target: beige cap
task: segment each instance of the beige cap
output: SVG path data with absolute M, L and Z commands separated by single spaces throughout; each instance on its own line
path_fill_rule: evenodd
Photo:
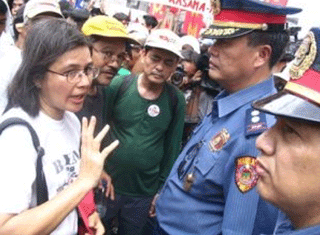
M 61 17 L 62 19 L 63 17 L 63 15 L 61 11 L 60 6 L 57 0 L 29 0 L 31 1 L 27 2 L 24 11 L 24 23 L 26 23 L 28 19 L 31 19 L 38 15 L 45 13 L 54 13 Z

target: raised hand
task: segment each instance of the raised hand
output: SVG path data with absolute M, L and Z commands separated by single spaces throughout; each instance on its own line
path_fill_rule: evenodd
M 84 180 L 90 184 L 93 187 L 97 186 L 102 172 L 105 160 L 110 153 L 118 146 L 119 142 L 120 141 L 116 140 L 100 152 L 100 148 L 101 142 L 107 133 L 109 129 L 109 125 L 105 126 L 95 138 L 94 135 L 94 129 L 96 125 L 96 118 L 92 115 L 89 124 L 87 118 L 84 117 L 82 120 L 82 131 L 81 158 L 79 179 Z

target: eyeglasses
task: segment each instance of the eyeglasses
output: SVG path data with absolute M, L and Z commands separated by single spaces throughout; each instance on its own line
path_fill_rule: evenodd
M 117 55 L 115 55 L 115 53 L 111 51 L 102 51 L 97 49 L 93 47 L 92 46 L 93 50 L 94 50 L 102 55 L 103 55 L 103 60 L 106 61 L 113 61 L 115 57 L 116 59 L 116 61 L 120 64 L 121 64 L 125 61 L 127 54 L 124 52 Z
M 79 83 L 84 75 L 88 78 L 91 79 L 96 79 L 99 74 L 99 69 L 91 66 L 90 66 L 82 70 L 74 70 L 64 73 L 60 73 L 47 69 L 47 71 L 52 73 L 60 75 L 66 77 L 67 81 L 72 84 Z

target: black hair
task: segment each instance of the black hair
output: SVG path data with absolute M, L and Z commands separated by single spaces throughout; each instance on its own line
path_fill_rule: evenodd
M 6 14 L 8 10 L 8 9 L 5 3 L 3 2 L 6 0 L 0 0 L 0 14 Z
M 183 57 L 182 61 L 186 61 L 195 63 L 196 64 L 199 58 L 199 54 L 196 52 L 192 50 L 182 50 L 182 52 L 181 53 L 184 58 Z
M 130 17 L 127 15 L 123 13 L 117 13 L 113 15 L 114 18 L 121 22 L 124 20 L 129 21 L 130 21 Z
M 92 15 L 90 16 L 102 15 L 103 15 L 103 14 L 100 9 L 101 8 L 97 8 L 93 7 L 90 13 Z
M 157 20 L 154 16 L 150 15 L 144 15 L 143 18 L 145 20 L 146 26 L 152 26 L 150 27 L 154 28 L 158 25 L 158 21 Z
M 272 32 L 270 31 L 260 31 L 256 30 L 248 34 L 248 44 L 249 46 L 270 45 L 272 49 L 272 50 L 269 62 L 269 67 L 272 68 L 278 61 L 281 57 L 284 52 L 284 50 L 289 41 L 289 35 L 287 31 Z
M 11 11 L 13 7 L 13 4 L 14 0 L 9 0 L 7 1 L 10 11 Z M 29 0 L 24 0 L 24 4 L 26 4 L 28 1 Z
M 13 6 L 13 1 L 15 0 L 8 0 L 7 2 L 10 10 L 11 10 Z M 1 2 L 1 1 L 0 0 L 0 2 Z
M 25 8 L 25 5 L 22 5 L 18 10 L 14 19 L 13 22 L 14 39 L 16 41 L 18 39 L 19 35 L 19 33 L 16 28 L 16 24 L 21 23 L 23 23 L 24 19 L 23 17 L 23 13 Z
M 51 18 L 49 19 L 42 19 L 33 24 L 32 28 L 28 32 L 25 43 L 25 47 L 21 64 L 8 89 L 8 105 L 5 111 L 12 107 L 20 107 L 31 116 L 34 117 L 38 115 L 40 110 L 40 102 L 39 98 L 40 90 L 36 87 L 35 83 L 40 80 L 44 80 L 48 68 L 60 57 L 67 52 L 81 46 L 89 46 L 89 43 L 85 36 L 74 26 L 64 20 L 64 19 Z
M 70 13 L 73 9 L 72 5 L 67 1 L 65 1 L 61 0 L 60 2 L 59 0 L 59 5 L 62 13 L 65 19 L 67 19 L 69 17 Z
M 69 12 L 69 17 L 70 17 L 76 22 L 84 23 L 90 16 L 90 12 L 86 9 L 73 9 L 73 10 Z

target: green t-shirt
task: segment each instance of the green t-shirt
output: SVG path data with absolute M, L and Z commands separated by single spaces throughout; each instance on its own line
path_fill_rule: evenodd
M 172 115 L 171 99 L 166 86 L 161 95 L 155 100 L 148 100 L 141 97 L 137 88 L 137 78 L 136 76 L 122 96 L 118 95 L 118 91 L 123 81 L 123 76 L 112 80 L 111 84 L 106 90 L 106 106 L 107 114 L 106 121 L 111 124 L 111 132 L 112 136 L 120 141 L 120 144 L 114 152 L 112 157 L 108 158 L 106 170 L 111 176 L 117 193 L 131 196 L 154 195 L 165 180 L 168 175 L 175 160 L 179 154 L 184 122 L 185 104 L 183 94 L 177 90 L 178 103 L 177 104 L 177 109 Z

